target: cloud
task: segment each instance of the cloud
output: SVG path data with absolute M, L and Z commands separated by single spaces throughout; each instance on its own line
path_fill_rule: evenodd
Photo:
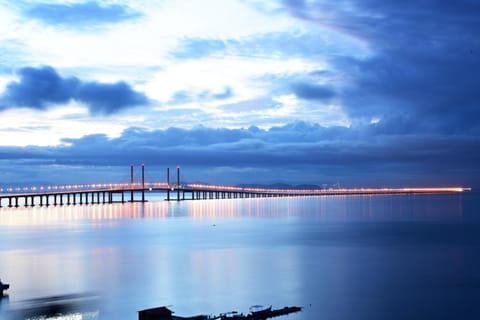
M 205 102 L 215 100 L 224 100 L 230 98 L 234 95 L 232 88 L 228 86 L 226 86 L 223 91 L 213 92 L 209 90 L 205 90 L 198 93 L 185 90 L 175 92 L 171 98 L 167 103 L 173 105 L 183 104 L 187 104 L 193 102 Z
M 120 82 L 109 84 L 94 82 L 83 82 L 79 79 L 75 77 L 63 78 L 50 65 L 38 68 L 26 67 L 19 70 L 18 74 L 20 78 L 18 82 L 12 82 L 8 83 L 4 92 L 0 97 L 0 110 L 9 108 L 24 107 L 43 110 L 54 104 L 66 104 L 71 100 L 75 100 L 86 104 L 92 114 L 111 114 L 130 107 L 148 104 L 148 99 L 144 94 L 134 91 L 126 82 Z
M 312 22 L 322 27 L 328 27 L 368 43 L 371 54 L 364 56 L 338 55 L 329 57 L 330 68 L 345 80 L 341 84 L 335 83 L 335 89 L 345 110 L 353 121 L 369 121 L 373 118 L 382 119 L 384 127 L 390 126 L 394 131 L 406 133 L 421 132 L 442 133 L 480 133 L 480 124 L 477 120 L 480 115 L 478 104 L 480 100 L 480 91 L 474 87 L 480 80 L 480 73 L 471 70 L 478 70 L 478 54 L 480 50 L 480 42 L 474 30 L 480 29 L 480 20 L 476 19 L 480 13 L 480 4 L 469 1 L 462 1 L 454 4 L 438 1 L 429 1 L 420 3 L 413 1 L 371 1 L 340 1 L 333 5 L 323 1 L 284 1 L 284 6 L 294 17 Z
M 475 88 L 474 83 L 480 82 L 480 76 L 470 73 L 475 63 L 467 60 L 460 63 L 453 57 L 447 57 L 452 54 L 445 52 L 437 57 L 430 57 L 415 53 L 410 56 L 393 53 L 387 53 L 366 61 L 354 60 L 338 61 L 344 68 L 355 71 L 351 72 L 352 83 L 344 88 L 342 98 L 345 111 L 354 118 L 368 118 L 377 117 L 395 127 L 404 124 L 403 128 L 404 132 L 433 132 L 456 133 L 479 132 L 480 128 L 479 123 L 472 119 L 477 119 L 480 115 L 478 104 L 480 100 L 480 94 Z
M 1 49 L 0 52 L 0 76 L 11 73 L 12 67 L 19 65 L 24 65 L 26 62 L 22 53 L 25 50 L 24 45 L 21 41 L 9 39 L 9 40 L 2 39 L 0 42 Z
M 201 59 L 209 56 L 222 55 L 258 58 L 292 58 L 296 57 L 310 59 L 321 58 L 336 55 L 349 55 L 361 57 L 366 55 L 368 51 L 362 43 L 351 39 L 335 31 L 323 28 L 318 28 L 300 32 L 296 30 L 289 31 L 260 33 L 243 37 L 223 39 L 217 38 L 185 38 L 180 40 L 178 46 L 171 51 L 171 55 L 178 59 Z
M 25 106 L 37 109 L 46 109 L 48 105 L 54 103 L 58 104 L 67 103 L 75 94 L 80 82 L 77 78 L 72 78 L 64 79 L 59 76 L 53 68 L 49 67 L 35 68 L 27 67 L 19 70 L 20 82 L 11 82 L 7 85 L 6 90 L 2 96 L 0 102 L 3 108 L 18 106 Z
M 374 124 L 361 127 L 327 127 L 304 122 L 296 122 L 266 130 L 253 127 L 242 129 L 217 129 L 202 127 L 187 129 L 174 128 L 150 131 L 139 128 L 129 128 L 120 137 L 111 139 L 104 135 L 91 135 L 78 139 L 68 139 L 69 146 L 36 148 L 0 148 L 0 153 L 8 154 L 8 158 L 13 162 L 23 159 L 37 159 L 63 166 L 102 166 L 125 167 L 132 163 L 144 163 L 150 167 L 162 168 L 180 163 L 189 173 L 190 179 L 218 183 L 278 182 L 332 184 L 340 181 L 342 185 L 359 186 L 382 186 L 460 184 L 472 186 L 480 180 L 480 172 L 477 165 L 480 158 L 480 143 L 477 139 L 466 136 L 449 137 L 428 135 L 416 136 L 379 134 L 373 130 Z M 220 169 L 226 176 L 211 176 L 206 173 Z M 108 170 L 95 178 L 109 181 Z M 251 171 L 243 177 L 232 173 Z
M 303 82 L 296 82 L 291 85 L 293 92 L 300 98 L 310 100 L 320 100 L 327 101 L 334 97 L 336 93 L 332 89 L 327 86 Z
M 141 17 L 141 14 L 125 6 L 114 4 L 101 4 L 95 0 L 82 3 L 66 3 L 62 4 L 46 3 L 40 3 L 29 5 L 24 9 L 24 13 L 27 17 L 37 19 L 47 24 L 63 26 L 82 29 L 94 26 L 116 23 Z
M 104 84 L 96 82 L 90 82 L 82 84 L 78 89 L 75 99 L 83 102 L 89 105 L 90 112 L 94 114 L 110 114 L 129 107 L 132 106 L 144 105 L 148 103 L 148 100 L 146 96 L 133 90 L 128 84 L 122 81 L 112 84 Z
M 227 48 L 227 43 L 222 40 L 218 39 L 187 38 L 180 41 L 180 45 L 172 51 L 172 55 L 177 58 L 182 59 L 196 59 L 208 56 L 215 53 L 223 51 Z

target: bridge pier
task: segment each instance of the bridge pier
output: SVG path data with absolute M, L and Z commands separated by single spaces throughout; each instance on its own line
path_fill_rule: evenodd
M 133 164 L 131 164 L 130 167 L 130 177 L 131 189 L 132 189 L 130 193 L 130 202 L 133 202 L 134 200 L 134 194 L 133 187 L 134 189 L 133 183 L 134 185 L 133 168 Z
M 145 202 L 145 177 L 144 170 L 144 166 L 143 162 L 141 166 L 142 170 L 142 202 Z
M 170 168 L 167 167 L 167 201 L 170 201 L 170 187 L 171 189 L 170 184 Z
M 180 167 L 181 166 L 177 165 L 177 201 L 180 201 Z

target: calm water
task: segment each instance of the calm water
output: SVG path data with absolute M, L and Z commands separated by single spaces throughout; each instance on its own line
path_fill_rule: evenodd
M 184 201 L 180 202 L 151 201 L 147 203 L 7 209 L 0 209 L 0 277 L 11 285 L 8 298 L 2 300 L 0 313 L 26 299 L 61 294 L 92 292 L 100 296 L 100 319 L 136 320 L 138 310 L 159 306 L 168 305 L 179 315 L 214 314 L 235 310 L 247 312 L 250 305 L 260 304 L 277 306 L 294 305 L 305 307 L 304 311 L 280 319 L 480 319 L 480 194 L 469 193 L 460 195 L 368 196 Z

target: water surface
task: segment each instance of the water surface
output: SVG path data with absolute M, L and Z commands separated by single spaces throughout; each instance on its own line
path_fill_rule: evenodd
M 251 305 L 262 304 L 277 307 L 295 305 L 305 307 L 303 312 L 283 318 L 295 319 L 480 319 L 480 204 L 478 193 L 445 195 L 343 196 L 254 199 L 209 200 L 177 202 L 155 201 L 123 204 L 0 209 L 0 277 L 11 284 L 8 298 L 2 301 L 2 311 L 25 299 L 70 293 L 93 292 L 101 298 L 100 319 L 137 319 L 137 310 L 166 305 L 179 315 L 214 314 L 235 310 L 246 312 Z

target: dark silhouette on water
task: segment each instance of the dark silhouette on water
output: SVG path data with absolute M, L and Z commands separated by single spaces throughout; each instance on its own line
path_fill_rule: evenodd
M 10 285 L 2 282 L 0 278 L 0 289 L 1 295 L 2 297 L 4 295 L 4 291 L 9 289 Z
M 212 320 L 216 319 L 225 320 L 264 320 L 270 318 L 281 316 L 301 311 L 303 308 L 294 306 L 290 307 L 286 307 L 279 309 L 274 309 L 270 306 L 266 308 L 258 308 L 261 306 L 255 306 L 255 308 L 245 315 L 243 313 L 239 314 L 236 312 L 223 313 L 217 316 L 201 315 L 186 317 L 173 315 L 173 311 L 164 306 L 160 307 L 142 310 L 138 312 L 138 320 Z

